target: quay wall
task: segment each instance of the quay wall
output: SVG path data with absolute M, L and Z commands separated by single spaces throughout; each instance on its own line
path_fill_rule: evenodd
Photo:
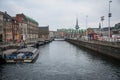
M 101 54 L 103 54 L 112 58 L 114 58 L 118 60 L 120 60 L 120 47 L 118 46 L 114 46 L 114 44 L 110 43 L 106 45 L 105 43 L 101 42 L 99 43 L 98 41 L 97 43 L 92 41 L 86 41 L 80 40 L 70 39 L 66 39 L 66 41 L 67 41 L 78 46 L 79 46 L 92 50 L 97 52 Z M 112 44 L 112 45 L 111 46 L 111 44 Z

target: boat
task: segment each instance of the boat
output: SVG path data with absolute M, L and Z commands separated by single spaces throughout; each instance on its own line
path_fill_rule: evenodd
M 11 51 L 11 54 L 6 53 L 5 58 L 6 62 L 9 63 L 16 63 L 21 62 L 26 63 L 30 63 L 35 61 L 39 55 L 38 49 L 36 48 L 30 47 L 26 47 L 28 48 L 24 48 L 14 51 L 16 50 Z
M 0 50 L 0 64 L 5 63 L 5 60 L 3 58 L 2 50 Z
M 16 53 L 17 49 L 8 49 L 4 51 L 3 52 L 3 58 L 5 61 L 6 62 L 12 62 L 10 63 L 14 62 L 14 58 L 15 59 L 17 54 Z

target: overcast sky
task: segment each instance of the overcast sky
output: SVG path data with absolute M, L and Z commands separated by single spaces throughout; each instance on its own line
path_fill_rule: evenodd
M 38 22 L 39 24 L 39 26 L 43 26 L 48 25 L 50 26 L 50 30 L 54 30 L 62 28 L 75 28 L 76 18 L 77 17 L 78 17 L 80 29 L 86 29 L 86 17 L 88 14 L 88 19 L 87 17 L 88 23 L 88 27 L 98 27 L 99 21 L 100 23 L 100 18 L 101 16 L 105 16 L 104 24 L 104 28 L 106 26 L 108 26 L 108 16 L 107 18 L 108 12 L 109 0 L 0 0 L 0 11 L 5 11 L 12 16 L 14 16 L 19 13 L 23 13 L 28 16 L 32 18 Z M 111 26 L 114 26 L 115 24 L 120 22 L 120 0 L 112 0 L 111 7 L 112 16 L 111 21 Z

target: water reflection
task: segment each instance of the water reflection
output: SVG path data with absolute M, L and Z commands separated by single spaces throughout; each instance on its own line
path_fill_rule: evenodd
M 0 80 L 119 80 L 120 78 L 120 64 L 117 62 L 112 60 L 108 60 L 107 58 L 97 54 L 97 53 L 90 51 L 81 49 L 67 42 L 63 41 L 55 41 L 47 45 L 41 46 L 39 49 L 39 57 L 37 61 L 33 64 L 25 64 L 27 63 L 19 64 L 5 64 L 0 66 L 0 76 L 1 76 Z

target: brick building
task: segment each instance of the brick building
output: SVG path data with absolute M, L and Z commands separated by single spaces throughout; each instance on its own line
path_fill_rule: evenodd
M 1 42 L 5 42 L 16 41 L 21 39 L 20 30 L 19 26 L 16 20 L 8 14 L 6 13 L 8 12 L 0 12 L 0 40 Z
M 49 26 L 43 26 L 39 27 L 39 38 L 45 39 L 43 40 L 49 39 Z
M 22 31 L 21 36 L 22 36 L 22 40 L 28 41 L 31 40 L 36 40 L 38 37 L 38 30 L 39 32 L 38 24 L 39 26 L 38 22 L 37 22 L 33 19 L 27 16 L 22 13 L 23 14 L 16 14 L 16 20 L 17 20 Z

